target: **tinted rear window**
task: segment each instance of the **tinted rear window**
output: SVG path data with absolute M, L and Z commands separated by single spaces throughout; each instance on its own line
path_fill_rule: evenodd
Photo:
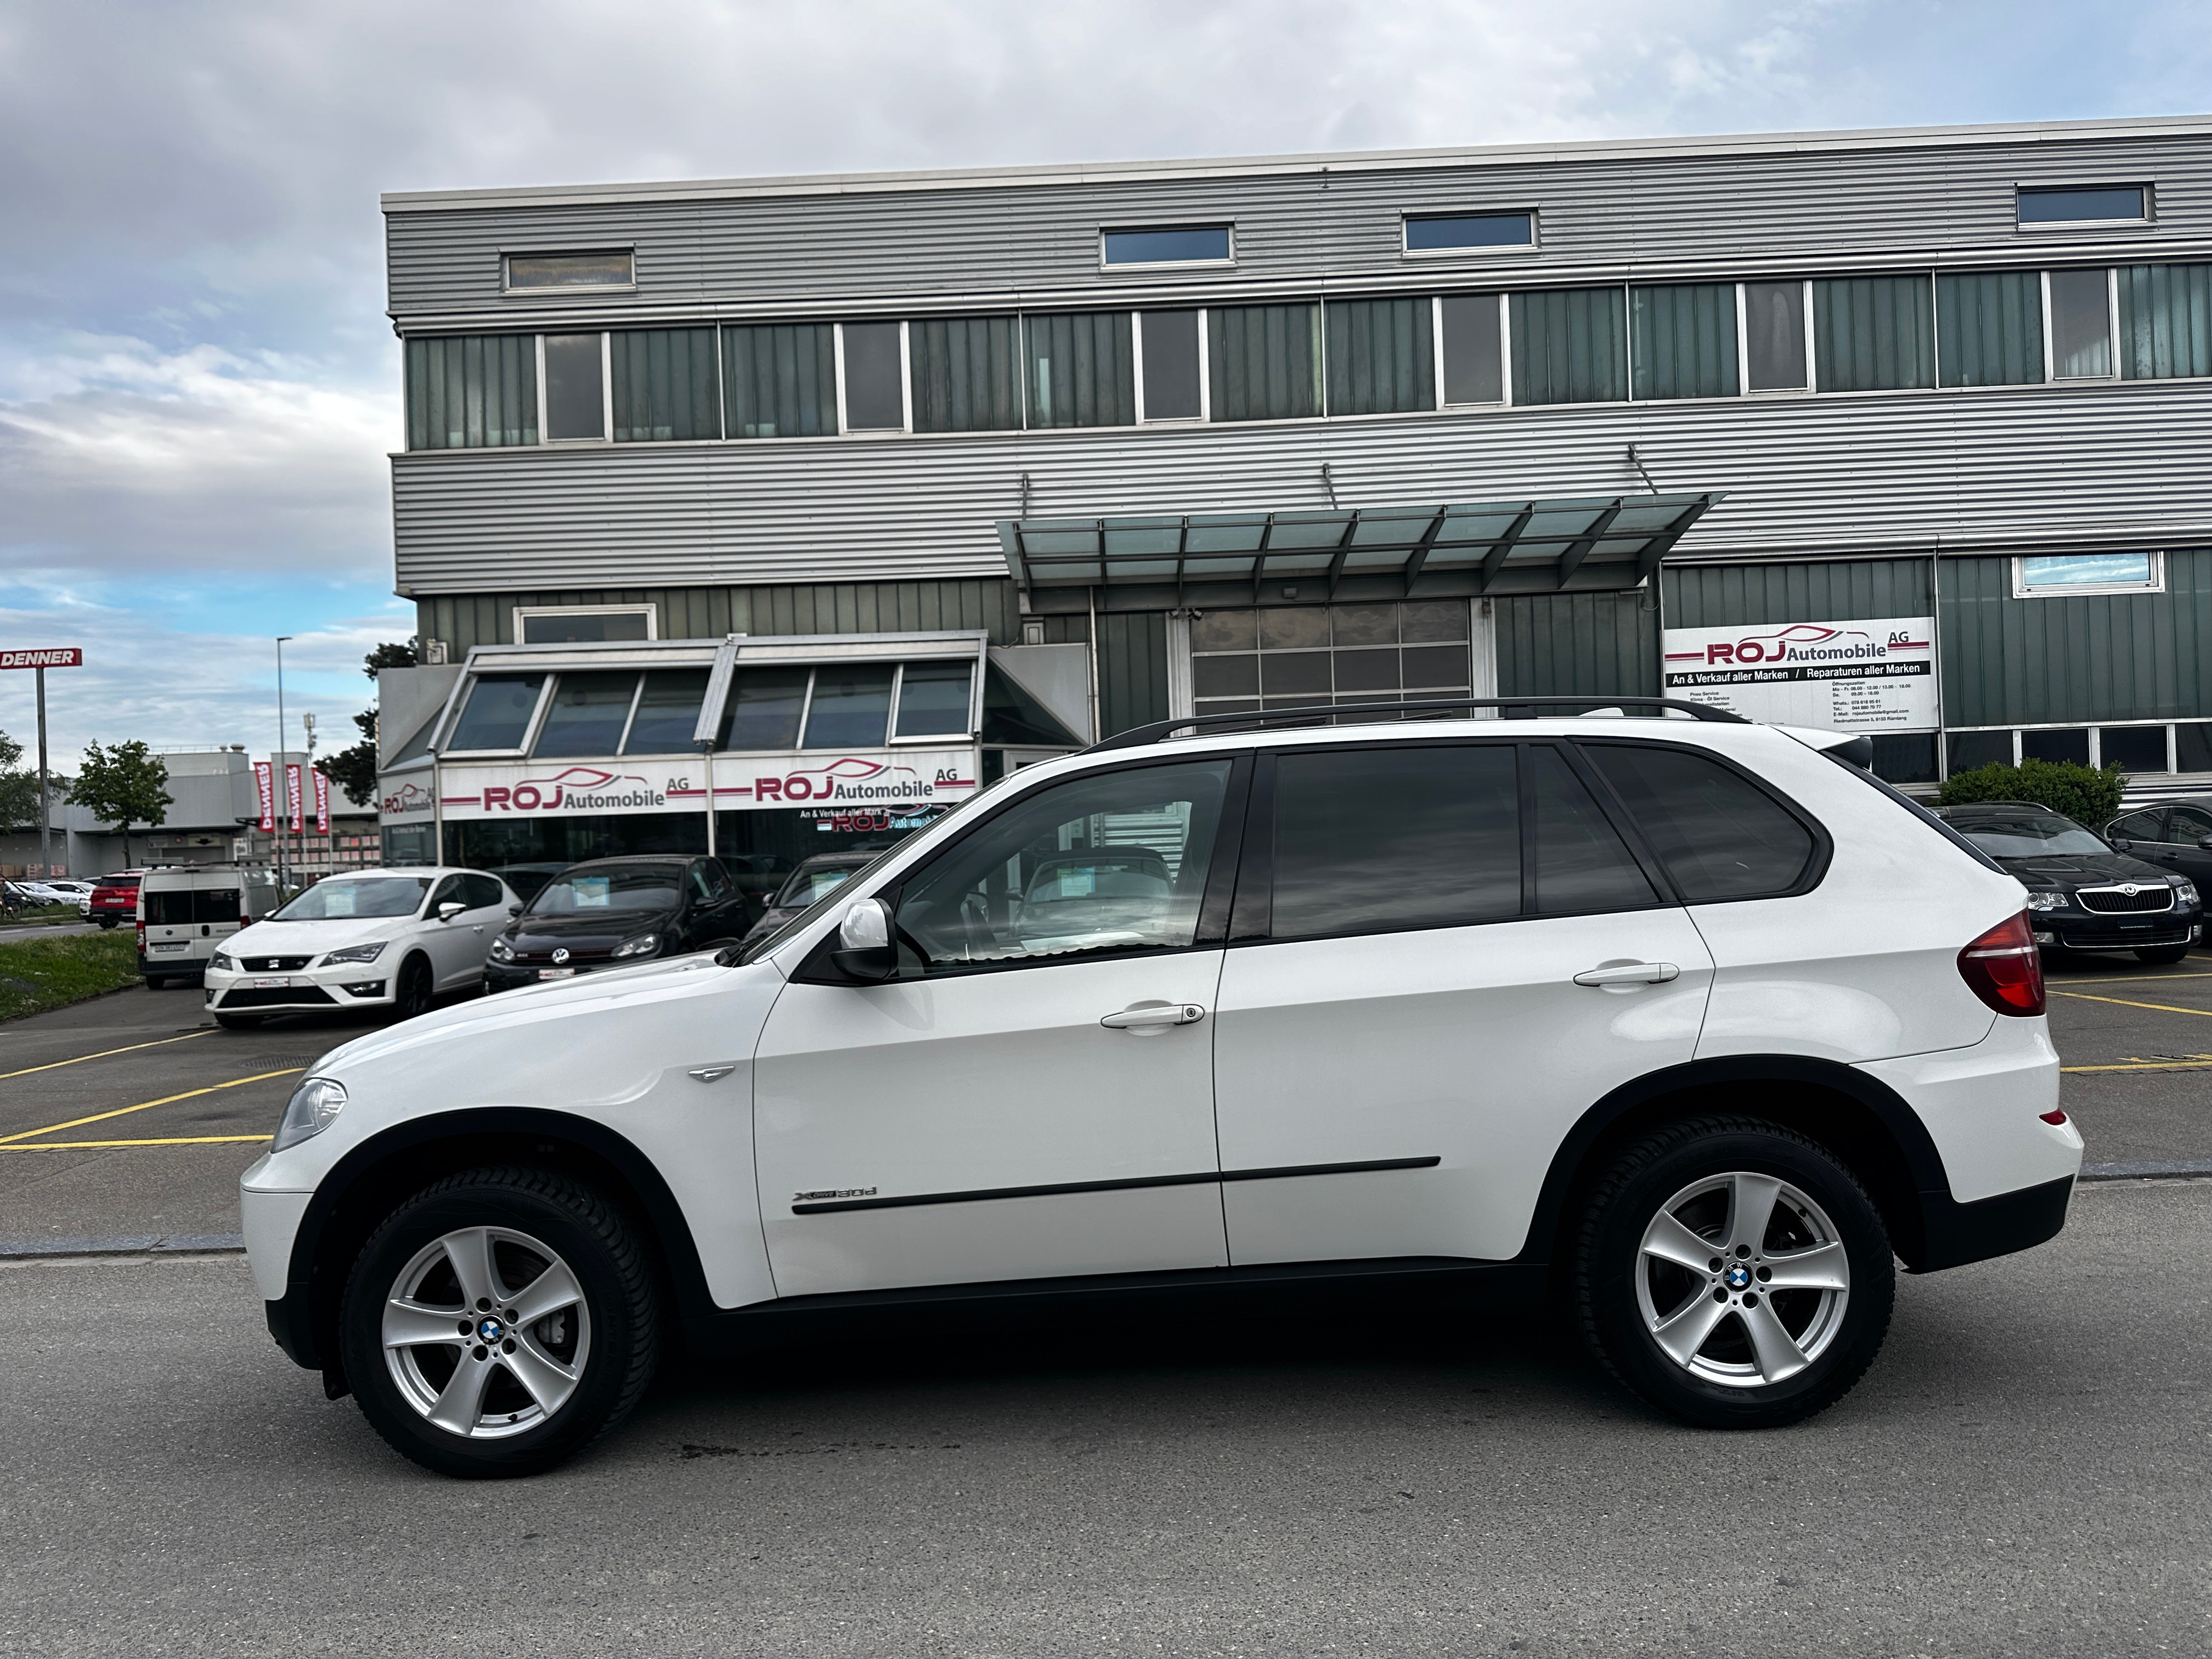
M 1583 750 L 1611 783 L 1661 859 L 1686 902 L 1694 902 L 1769 896 L 1790 891 L 1802 879 L 1818 851 L 1818 843 L 1805 825 L 1750 781 L 1711 757 L 1678 749 L 1586 743 Z
M 1574 914 L 1637 908 L 1656 902 L 1659 895 L 1586 787 L 1557 750 L 1540 746 L 1528 750 L 1535 820 L 1536 908 L 1544 914 Z
M 1474 923 L 1516 915 L 1521 911 L 1521 860 L 1516 775 L 1513 748 L 1503 744 L 1391 747 L 1281 757 L 1277 764 L 1272 934 L 1279 939 Z
M 235 922 L 240 919 L 240 896 L 237 890 L 149 890 L 144 894 L 145 919 L 149 925 L 172 926 L 216 922 Z

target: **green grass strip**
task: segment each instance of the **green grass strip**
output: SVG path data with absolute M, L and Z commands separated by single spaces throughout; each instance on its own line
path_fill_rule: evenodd
M 78 1002 L 137 983 L 139 980 L 135 930 L 118 928 L 111 932 L 45 939 L 0 941 L 0 1020 L 12 1019 Z

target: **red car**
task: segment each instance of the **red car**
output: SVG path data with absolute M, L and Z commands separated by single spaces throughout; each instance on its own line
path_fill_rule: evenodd
M 140 869 L 113 872 L 98 878 L 85 915 L 104 930 L 114 927 L 120 921 L 135 922 L 138 900 L 138 888 L 145 870 Z

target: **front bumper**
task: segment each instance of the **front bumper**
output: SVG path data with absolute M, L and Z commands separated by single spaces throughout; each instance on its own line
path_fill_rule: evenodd
M 207 966 L 202 976 L 208 1009 L 215 1012 L 269 1013 L 325 1012 L 352 1007 L 389 1006 L 394 1000 L 395 968 L 381 957 L 374 962 L 337 964 L 276 974 L 226 971 Z
M 2063 910 L 2030 911 L 2030 923 L 2038 945 L 2087 951 L 2123 951 L 2196 943 L 2203 918 L 2199 908 L 2187 908 L 2160 912 L 2108 915 L 2089 913 L 2069 908 Z

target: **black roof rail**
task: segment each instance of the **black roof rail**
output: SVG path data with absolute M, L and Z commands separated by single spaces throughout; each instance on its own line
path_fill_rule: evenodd
M 1355 723 L 1364 715 L 1395 713 L 1443 714 L 1447 711 L 1487 708 L 1504 710 L 1503 718 L 1536 718 L 1544 710 L 1563 708 L 1587 710 L 1613 708 L 1680 712 L 1697 720 L 1714 723 L 1754 724 L 1741 716 L 1710 705 L 1663 697 L 1587 696 L 1547 696 L 1502 698 L 1456 698 L 1385 703 L 1358 703 L 1193 716 L 1148 723 L 1107 738 L 1082 752 L 1091 753 L 1146 746 L 1163 740 L 1174 732 L 1224 726 L 1249 726 L 1278 721 L 1311 726 L 1347 717 Z

